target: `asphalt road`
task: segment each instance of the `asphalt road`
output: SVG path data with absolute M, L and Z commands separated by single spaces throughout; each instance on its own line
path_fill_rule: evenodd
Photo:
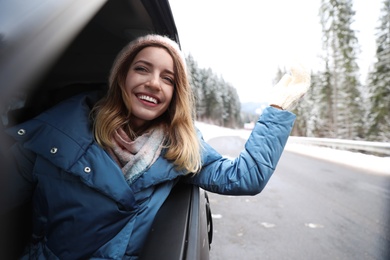
M 266 187 L 261 194 L 254 196 L 223 196 L 209 193 L 213 217 L 214 229 L 213 241 L 211 246 L 210 259 L 216 260 L 289 259 L 312 259 L 316 260 L 329 259 L 381 259 L 386 260 L 390 259 L 390 175 L 380 175 L 337 164 L 292 153 L 284 152 L 276 171 Z M 245 141 L 237 137 L 219 137 L 208 141 L 211 145 L 222 153 L 231 156 L 236 156 L 241 150 Z

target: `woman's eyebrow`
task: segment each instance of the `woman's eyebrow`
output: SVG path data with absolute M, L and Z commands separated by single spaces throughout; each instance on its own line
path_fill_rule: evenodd
M 145 60 L 140 59 L 140 60 L 135 61 L 134 64 L 141 63 L 145 63 L 146 65 L 153 66 L 153 64 L 152 63 Z
M 165 69 L 164 72 L 171 74 L 174 76 L 175 75 L 174 71 L 173 71 L 169 69 Z

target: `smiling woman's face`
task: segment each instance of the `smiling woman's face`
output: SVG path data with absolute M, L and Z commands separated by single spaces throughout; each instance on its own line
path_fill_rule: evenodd
M 127 73 L 125 85 L 125 90 L 130 100 L 131 116 L 132 127 L 136 129 L 141 127 L 146 123 L 157 118 L 163 114 L 168 108 L 172 99 L 174 88 L 175 77 L 174 72 L 174 63 L 172 58 L 168 52 L 165 49 L 157 47 L 146 47 L 138 53 L 131 64 Z

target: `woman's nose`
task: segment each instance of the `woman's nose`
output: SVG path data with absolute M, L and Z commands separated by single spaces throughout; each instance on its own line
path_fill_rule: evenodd
M 160 80 L 158 79 L 160 79 L 158 75 L 151 75 L 151 77 L 150 77 L 148 82 L 147 83 L 147 87 L 148 87 L 154 90 L 159 90 L 161 88 L 160 84 Z

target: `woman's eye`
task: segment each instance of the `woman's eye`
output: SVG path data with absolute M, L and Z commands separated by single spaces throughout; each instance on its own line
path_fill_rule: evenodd
M 170 84 L 174 85 L 174 79 L 170 77 L 164 77 L 163 79 L 165 80 Z
M 138 66 L 133 69 L 136 71 L 147 71 L 147 69 L 146 68 L 141 66 Z

